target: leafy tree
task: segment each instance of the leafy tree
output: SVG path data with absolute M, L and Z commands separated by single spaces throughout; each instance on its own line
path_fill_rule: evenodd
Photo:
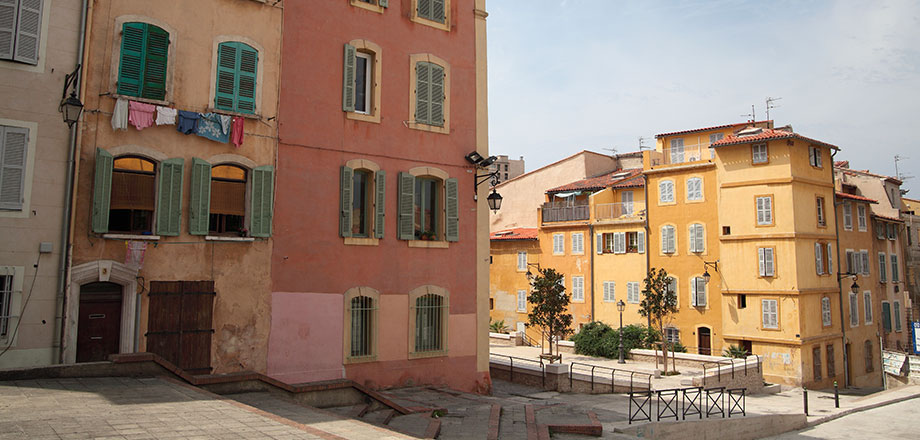
M 735 345 L 730 345 L 728 348 L 724 349 L 723 354 L 724 357 L 737 358 L 742 358 L 740 359 L 747 358 L 748 354 L 747 350 L 739 346 Z
M 562 338 L 571 333 L 572 315 L 567 310 L 570 300 L 561 282 L 563 275 L 551 268 L 539 269 L 539 274 L 532 281 L 532 292 L 528 297 L 528 301 L 532 306 L 531 311 L 528 315 L 529 325 L 540 328 L 549 346 L 549 354 L 553 355 L 553 342 L 554 337 Z
M 495 321 L 493 322 L 490 317 L 490 332 L 496 333 L 500 333 L 504 334 L 508 333 L 508 327 L 505 325 L 504 320 Z
M 670 323 L 672 314 L 677 312 L 677 300 L 676 293 L 670 289 L 670 275 L 663 269 L 650 268 L 644 283 L 645 287 L 643 291 L 644 297 L 641 302 L 639 312 L 641 316 L 648 317 L 650 322 L 660 333 L 664 335 L 664 324 Z M 664 374 L 668 373 L 667 356 L 669 342 L 665 339 L 662 344 L 662 353 L 664 361 Z
M 620 333 L 618 328 L 611 327 L 601 321 L 595 321 L 587 324 L 570 339 L 574 342 L 576 353 L 592 356 L 599 356 L 614 359 L 618 357 L 619 349 Z M 624 352 L 628 354 L 634 348 L 652 348 L 653 344 L 659 341 L 658 331 L 640 324 L 631 324 L 623 327 Z

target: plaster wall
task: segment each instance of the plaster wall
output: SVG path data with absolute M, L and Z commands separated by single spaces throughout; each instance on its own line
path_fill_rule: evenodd
M 517 306 L 517 290 L 523 290 L 530 294 L 531 288 L 529 281 L 526 276 L 527 269 L 519 270 L 517 264 L 518 252 L 523 251 L 527 252 L 528 262 L 541 264 L 542 256 L 540 246 L 536 240 L 493 240 L 491 244 L 490 287 L 490 296 L 493 306 L 490 312 L 491 321 L 503 321 L 510 332 L 518 331 L 518 323 L 528 323 L 527 313 L 530 309 L 529 303 L 524 311 L 518 311 Z M 530 268 L 532 273 L 537 274 L 536 265 Z

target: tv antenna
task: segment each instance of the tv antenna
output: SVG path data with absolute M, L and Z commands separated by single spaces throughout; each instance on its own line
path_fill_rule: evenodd
M 603 150 L 606 150 L 611 152 L 610 156 L 612 156 L 616 155 L 618 150 L 615 148 L 603 148 Z
M 639 150 L 642 151 L 648 148 L 644 143 L 646 139 L 645 137 L 641 136 L 639 137 L 638 138 L 638 142 Z
M 775 102 L 782 99 L 781 97 L 775 98 L 771 97 L 767 97 L 765 100 L 766 104 L 766 120 L 770 120 L 770 109 L 778 107 L 777 105 L 774 105 Z
M 905 160 L 910 158 L 908 157 L 898 155 L 894 155 L 895 168 L 896 172 L 895 175 L 898 180 L 905 181 L 914 177 L 914 176 L 907 174 L 902 174 L 899 170 L 898 162 Z
M 741 114 L 740 116 L 751 118 L 748 120 L 751 122 L 755 122 L 756 120 L 756 116 L 754 106 L 752 103 L 751 108 L 751 113 L 747 114 Z

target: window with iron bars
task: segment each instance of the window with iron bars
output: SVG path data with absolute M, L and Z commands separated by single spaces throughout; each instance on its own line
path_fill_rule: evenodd
M 349 357 L 366 357 L 375 355 L 374 330 L 376 323 L 376 314 L 377 308 L 373 298 L 366 296 L 357 296 L 352 298 L 349 304 L 350 324 L 350 344 Z

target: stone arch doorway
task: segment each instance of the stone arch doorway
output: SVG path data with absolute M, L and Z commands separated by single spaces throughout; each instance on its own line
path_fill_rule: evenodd
M 71 279 L 66 296 L 66 309 L 64 329 L 62 363 L 72 364 L 78 361 L 78 349 L 81 329 L 88 324 L 81 319 L 81 306 L 84 288 L 90 301 L 104 297 L 114 303 L 120 291 L 120 302 L 117 308 L 118 322 L 117 353 L 130 353 L 136 351 L 136 321 L 137 292 L 136 269 L 112 260 L 98 260 L 71 267 Z M 115 319 L 110 315 L 116 311 L 113 307 L 104 312 L 107 318 L 94 317 L 94 319 Z
M 711 330 L 707 327 L 701 327 L 697 329 L 698 339 L 698 345 L 699 354 L 704 355 L 711 355 Z

